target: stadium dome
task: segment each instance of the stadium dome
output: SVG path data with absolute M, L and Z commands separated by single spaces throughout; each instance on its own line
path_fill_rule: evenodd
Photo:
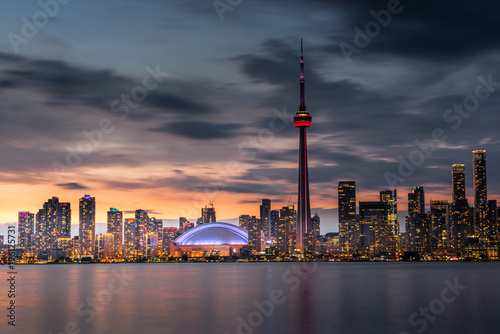
M 174 244 L 178 246 L 201 245 L 248 245 L 248 231 L 235 225 L 221 222 L 215 222 L 213 223 L 207 223 L 199 225 L 187 231 L 174 240 Z

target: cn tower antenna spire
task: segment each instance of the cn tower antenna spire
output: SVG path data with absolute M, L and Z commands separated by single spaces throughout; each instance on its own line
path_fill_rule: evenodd
M 305 84 L 304 69 L 303 48 L 303 41 L 301 38 L 301 50 L 300 69 L 301 73 L 300 74 L 300 81 L 299 79 L 300 85 L 300 104 L 299 111 L 306 111 L 305 100 Z

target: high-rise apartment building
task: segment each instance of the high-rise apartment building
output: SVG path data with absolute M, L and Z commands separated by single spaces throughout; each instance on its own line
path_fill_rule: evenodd
M 453 254 L 459 254 L 463 251 L 465 243 L 465 238 L 471 233 L 473 233 L 473 220 L 466 195 L 465 176 L 465 166 L 462 164 L 454 164 L 452 167 L 452 202 L 448 207 L 446 218 L 446 226 L 447 248 L 448 253 Z
M 239 226 L 244 229 L 247 230 L 248 230 L 248 224 L 251 216 L 249 215 L 240 215 L 239 218 Z
M 107 233 L 113 234 L 113 244 L 114 242 L 113 249 L 114 253 L 115 254 L 111 255 L 117 257 L 122 255 L 123 253 L 122 247 L 123 243 L 123 212 L 115 208 L 111 208 L 107 213 Z
M 487 204 L 487 188 L 486 165 L 486 155 L 485 150 L 474 150 L 473 153 L 473 162 L 474 184 L 474 207 L 477 208 L 482 204 Z
M 19 212 L 18 217 L 18 246 L 26 250 L 26 251 L 30 251 L 34 245 L 34 213 L 26 212 Z
M 64 238 L 66 239 L 71 238 L 71 204 L 68 202 L 61 202 L 59 203 L 60 213 L 60 220 L 59 227 L 60 231 L 58 234 L 60 238 Z
M 389 252 L 388 246 L 390 237 L 392 234 L 392 225 L 389 225 L 388 218 L 388 204 L 385 202 L 360 202 L 359 205 L 360 210 L 359 219 L 360 225 L 359 236 L 360 240 L 359 242 L 360 250 L 363 254 L 371 256 Z
M 135 240 L 135 250 L 138 251 L 140 256 L 146 256 L 148 249 L 148 244 L 149 222 L 149 217 L 147 211 L 141 209 L 135 210 L 135 225 L 136 229 Z
M 452 202 L 462 201 L 466 199 L 465 176 L 465 164 L 453 164 L 452 167 Z
M 278 228 L 280 216 L 280 210 L 276 209 L 277 210 L 271 210 L 271 215 L 270 213 L 271 219 L 271 236 L 273 240 L 277 240 L 278 232 Z
M 202 214 L 201 221 L 196 223 L 198 224 L 196 225 L 207 223 L 216 222 L 216 214 L 215 209 L 211 203 L 211 207 L 208 207 L 202 208 Z
M 262 203 L 260 206 L 260 217 L 262 224 L 262 229 L 264 233 L 264 235 L 267 240 L 271 239 L 271 200 L 267 199 L 262 199 Z
M 342 253 L 349 254 L 356 252 L 359 239 L 359 227 L 357 223 L 356 212 L 356 185 L 355 181 L 340 181 L 338 184 L 338 209 L 339 231 L 339 241 Z
M 430 203 L 430 213 L 429 217 L 431 226 L 431 251 L 434 253 L 438 253 L 444 255 L 447 249 L 447 240 L 446 217 L 448 209 L 448 201 L 444 200 L 432 200 Z
M 418 213 L 422 214 L 426 213 L 425 208 L 425 197 L 424 190 L 422 186 L 418 186 L 413 189 L 413 192 L 408 194 L 408 215 L 411 216 Z
M 385 190 L 380 192 L 380 202 L 386 202 L 388 206 L 388 221 L 391 227 L 392 232 L 394 240 L 393 242 L 396 242 L 398 238 L 400 232 L 400 228 L 398 220 L 397 194 L 397 189 L 391 190 Z M 391 246 L 395 247 L 396 245 Z
M 431 249 L 431 223 L 429 218 L 427 214 L 423 213 L 417 213 L 413 215 L 406 217 L 406 250 L 410 252 L 416 252 L 420 254 L 425 254 L 430 253 Z
M 262 251 L 261 243 L 262 226 L 261 221 L 260 219 L 255 217 L 256 216 L 252 216 L 249 221 L 248 224 L 248 245 L 252 253 L 258 253 Z
M 123 252 L 123 256 L 130 257 L 136 257 L 136 240 L 137 230 L 134 218 L 127 218 L 124 222 L 124 233 Z
M 84 197 L 80 198 L 79 203 L 79 235 L 80 255 L 84 256 L 87 255 L 95 255 L 95 246 L 96 242 L 95 227 L 95 198 L 89 195 L 85 195 Z
M 184 230 L 184 227 L 185 223 L 188 223 L 188 221 L 186 217 L 179 217 L 179 229 Z
M 312 231 L 314 239 L 318 236 L 320 235 L 320 218 L 318 214 L 316 212 L 312 218 L 311 217 Z

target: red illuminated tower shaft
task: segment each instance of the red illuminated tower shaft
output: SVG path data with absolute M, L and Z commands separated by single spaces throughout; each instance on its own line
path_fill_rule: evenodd
M 299 111 L 295 113 L 294 122 L 294 126 L 299 128 L 300 135 L 299 152 L 299 169 L 298 192 L 297 224 L 296 233 L 296 248 L 301 254 L 309 253 L 311 245 L 309 239 L 311 228 L 310 202 L 309 193 L 307 151 L 306 128 L 311 127 L 312 118 L 307 110 L 306 112 L 305 99 L 305 89 L 304 66 L 302 40 L 301 42 L 301 54 L 300 67 L 301 73 L 299 83 L 300 81 L 300 102 Z

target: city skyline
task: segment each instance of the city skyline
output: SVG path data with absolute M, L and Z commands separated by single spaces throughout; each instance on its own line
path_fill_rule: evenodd
M 474 207 L 474 194 L 472 198 L 467 196 L 466 179 L 467 175 L 463 164 L 452 164 L 450 176 L 451 192 L 448 199 L 427 197 L 423 186 L 415 186 L 408 194 L 408 200 L 403 206 L 401 199 L 407 197 L 397 195 L 398 190 L 381 189 L 378 194 L 372 195 L 378 198 L 369 200 L 358 197 L 357 192 L 356 181 L 341 180 L 338 184 L 338 194 L 348 191 L 343 197 L 348 201 L 342 204 L 339 198 L 338 207 L 348 206 L 341 210 L 339 219 L 352 220 L 353 215 L 361 214 L 360 203 L 367 203 L 386 202 L 388 206 L 387 219 L 394 233 L 406 232 L 404 217 L 412 213 L 431 213 L 433 202 L 440 203 L 444 201 L 451 204 L 465 200 L 466 206 Z M 235 219 L 216 219 L 216 206 L 209 207 L 205 206 L 200 208 L 200 215 L 192 217 L 179 217 L 175 219 L 165 219 L 157 216 L 151 211 L 151 217 L 162 220 L 166 227 L 181 226 L 181 222 L 185 223 L 198 224 L 223 221 L 236 225 L 241 225 L 241 217 L 249 218 L 259 216 L 241 212 Z M 271 232 L 272 227 L 266 220 L 270 222 L 272 217 L 272 211 L 276 211 L 282 207 L 286 207 L 267 199 L 263 198 L 259 210 L 260 214 L 261 228 L 265 236 L 269 236 L 267 231 Z M 107 221 L 94 223 L 95 233 L 105 233 L 109 228 L 110 213 L 119 211 L 121 219 L 128 219 L 139 211 L 143 212 L 148 216 L 148 210 L 138 209 L 126 210 L 110 207 L 106 209 Z M 478 176 L 472 175 L 472 187 L 475 195 L 475 184 L 486 178 L 486 150 L 473 150 L 474 160 L 478 153 L 481 154 L 483 172 Z M 35 222 L 35 214 L 37 210 L 26 210 L 19 211 L 15 224 L 19 224 L 20 231 L 22 231 L 21 218 L 26 219 L 30 217 Z M 46 210 L 47 205 L 53 202 L 60 203 L 62 207 L 67 207 L 71 218 L 71 202 L 59 202 L 59 197 L 54 196 L 46 201 L 41 210 Z M 78 236 L 79 223 L 71 223 L 71 236 Z M 331 230 L 323 225 L 321 236 L 327 233 L 343 231 L 337 223 L 337 230 Z M 484 194 L 482 200 L 486 206 L 488 201 L 497 199 L 487 195 L 485 190 L 478 192 Z M 92 200 L 95 211 L 95 197 L 86 194 L 78 201 Z M 486 190 L 487 182 L 480 183 Z M 397 218 L 398 226 L 393 225 Z M 97 232 L 97 224 L 101 225 Z M 408 210 L 401 209 L 407 206 Z M 291 204 L 296 208 L 296 204 Z M 92 214 L 97 215 L 97 211 Z
M 381 190 L 398 188 L 400 209 L 406 207 L 405 193 L 417 185 L 425 187 L 427 199 L 450 200 L 449 165 L 466 164 L 467 199 L 473 202 L 472 165 L 469 152 L 481 148 L 488 152 L 488 169 L 495 172 L 500 166 L 495 110 L 498 103 L 498 50 L 494 41 L 496 22 L 490 11 L 481 10 L 482 26 L 477 26 L 466 5 L 456 6 L 452 18 L 444 4 L 432 4 L 433 15 L 423 20 L 421 13 L 429 11 L 428 4 L 410 3 L 359 53 L 353 53 L 349 64 L 339 46 L 343 42 L 354 45 L 355 29 L 376 19 L 370 12 L 386 10 L 386 4 L 361 1 L 355 4 L 336 2 L 309 4 L 305 2 L 243 3 L 220 19 L 210 2 L 199 6 L 178 2 L 140 7 L 131 2 L 91 2 L 62 4 L 57 15 L 16 51 L 7 37 L 0 40 L 2 65 L 0 81 L 6 93 L 2 106 L 2 134 L 0 176 L 3 203 L 0 209 L 0 233 L 5 234 L 6 225 L 16 222 L 18 211 L 35 211 L 51 195 L 71 203 L 74 211 L 80 197 L 87 192 L 98 199 L 96 223 L 105 224 L 107 208 L 115 207 L 132 211 L 140 207 L 174 223 L 180 216 L 197 217 L 199 209 L 214 200 L 219 220 L 237 219 L 240 214 L 259 215 L 259 202 L 268 197 L 278 208 L 296 200 L 297 136 L 291 120 L 296 109 L 298 44 L 302 37 L 308 42 L 308 107 L 314 111 L 315 126 L 309 137 L 311 213 L 320 213 L 323 232 L 338 230 L 335 218 L 338 180 L 357 180 L 360 201 L 377 201 Z M 406 159 L 431 137 L 434 129 L 442 128 L 446 136 L 413 172 L 393 187 L 386 183 L 385 172 L 398 173 L 399 157 Z M 2 34 L 22 34 L 23 20 L 42 10 L 35 2 L 9 4 L 10 16 L 0 23 Z M 65 164 L 70 149 L 77 150 L 80 142 L 92 143 L 99 143 L 60 178 L 54 171 L 53 162 Z M 465 40 L 447 39 L 446 46 L 436 43 L 436 26 L 471 29 Z M 420 27 L 416 44 L 408 45 L 403 21 L 410 19 Z M 469 108 L 455 113 L 454 104 L 469 104 L 480 84 L 480 105 L 466 118 Z M 489 198 L 500 198 L 500 176 L 489 172 Z M 287 19 L 285 24 L 253 15 L 260 6 Z M 120 97 L 147 90 L 144 101 L 130 101 L 135 109 Z M 285 107 L 287 124 L 281 129 L 279 121 L 271 127 L 272 117 L 282 114 Z M 148 38 L 135 32 L 133 22 L 141 22 L 148 16 L 148 24 L 142 27 Z M 93 130 L 109 130 L 103 119 L 110 119 L 115 130 L 100 137 Z M 80 17 L 94 6 L 100 9 L 98 16 Z M 195 29 L 197 24 L 212 27 L 210 35 Z M 256 21 L 257 34 L 247 32 L 248 23 Z M 237 162 L 238 170 L 227 170 L 231 161 Z M 83 39 L 80 29 L 93 26 Z M 214 188 L 214 176 L 222 186 Z

